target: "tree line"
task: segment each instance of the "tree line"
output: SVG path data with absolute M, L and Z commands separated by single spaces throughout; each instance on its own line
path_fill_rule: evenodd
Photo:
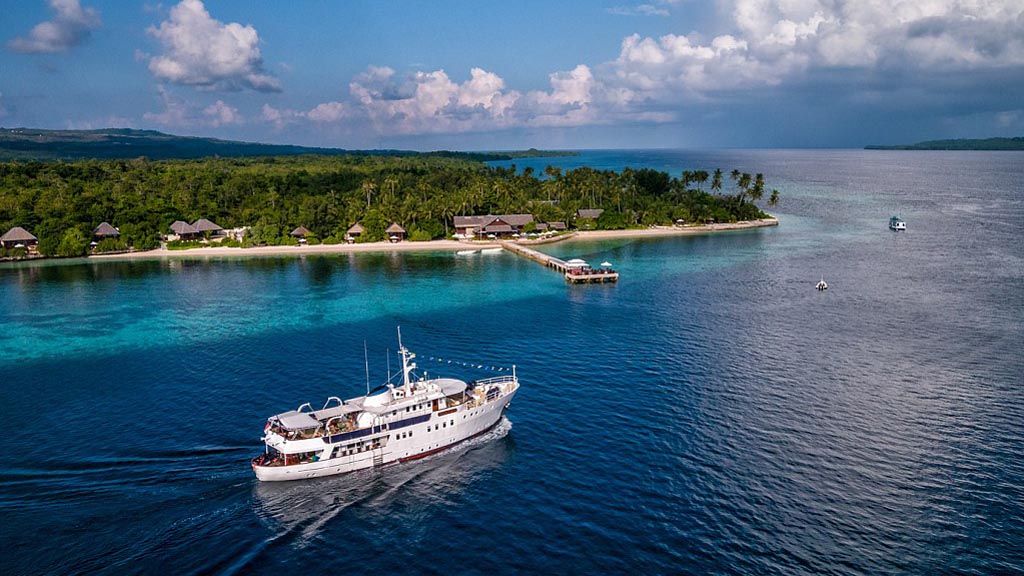
M 146 159 L 0 163 L 0 231 L 20 225 L 39 237 L 39 251 L 45 255 L 73 255 L 86 252 L 93 228 L 104 220 L 120 228 L 121 239 L 102 248 L 155 248 L 172 221 L 207 218 L 226 228 L 251 226 L 246 245 L 270 245 L 289 242 L 288 234 L 295 226 L 304 225 L 316 234 L 316 241 L 340 242 L 349 226 L 359 221 L 365 228 L 364 241 L 384 240 L 384 230 L 392 221 L 403 225 L 412 239 L 432 239 L 450 236 L 455 215 L 531 213 L 538 222 L 574 222 L 578 208 L 601 208 L 605 211 L 597 221 L 576 224 L 607 229 L 689 222 L 750 220 L 767 216 L 755 204 L 766 196 L 769 206 L 778 201 L 778 191 L 767 192 L 763 175 L 732 172 L 683 171 L 679 176 L 649 169 L 625 169 L 619 172 L 579 168 L 567 171 L 549 165 L 540 176 L 530 168 L 492 167 L 468 159 L 437 156 L 389 156 L 353 155 L 151 161 Z

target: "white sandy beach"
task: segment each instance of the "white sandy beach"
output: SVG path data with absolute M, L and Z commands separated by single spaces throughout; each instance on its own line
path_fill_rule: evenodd
M 572 239 L 577 241 L 586 240 L 633 238 L 702 234 L 720 231 L 738 230 L 762 227 L 777 226 L 779 221 L 775 218 L 741 222 L 688 226 L 659 226 L 642 229 L 612 230 L 577 231 Z
M 176 250 L 158 249 L 140 252 L 88 256 L 90 259 L 124 259 L 194 257 L 267 256 L 390 252 L 439 251 L 456 251 L 500 247 L 498 242 L 468 242 L 449 240 L 436 240 L 424 242 L 384 242 L 326 245 L 273 246 L 241 248 L 213 246 L 186 250 Z M 761 220 L 728 224 L 716 224 L 686 227 L 655 227 L 644 229 L 587 231 L 580 231 L 566 236 L 563 240 L 587 240 L 648 237 L 699 234 L 720 231 L 735 230 L 778 225 L 778 220 L 773 218 Z

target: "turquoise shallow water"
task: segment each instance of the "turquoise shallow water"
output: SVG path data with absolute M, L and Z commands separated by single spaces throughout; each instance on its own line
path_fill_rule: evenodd
M 545 250 L 612 263 L 623 273 L 618 286 L 567 286 L 554 272 L 507 254 L 460 257 L 447 253 L 1 265 L 0 275 L 0 408 L 17 441 L 0 452 L 0 527 L 5 573 L 176 571 L 270 573 L 329 569 L 442 573 L 572 572 L 727 573 L 998 573 L 1024 570 L 1024 388 L 1024 239 L 1024 155 L 837 151 L 611 151 L 555 160 L 611 168 L 629 165 L 678 170 L 722 167 L 764 172 L 783 195 L 777 228 L 678 238 L 564 243 Z M 363 389 L 363 340 L 368 345 L 373 380 L 383 379 L 396 324 L 419 354 L 495 366 L 517 364 L 524 387 L 499 429 L 465 447 L 425 461 L 320 481 L 260 486 L 249 471 L 266 415 L 333 395 L 354 396 Z M 430 364 L 430 372 L 468 378 L 491 375 L 456 365 Z M 893 211 L 907 219 L 909 232 L 894 234 L 885 227 Z M 824 294 L 812 289 L 821 275 L 832 285 Z

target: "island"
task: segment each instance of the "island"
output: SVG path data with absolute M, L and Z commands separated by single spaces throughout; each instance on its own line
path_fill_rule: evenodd
M 903 145 L 870 145 L 864 147 L 868 150 L 939 150 L 962 151 L 1024 151 L 1024 137 L 996 137 L 983 139 L 956 139 L 924 141 L 915 144 Z
M 143 157 L 153 160 L 168 159 L 195 159 L 209 157 L 246 157 L 316 155 L 430 156 L 459 158 L 483 162 L 521 158 L 571 156 L 578 155 L 573 151 L 550 151 L 531 148 L 527 150 L 470 152 L 450 151 L 420 152 L 407 150 L 353 150 L 233 141 L 203 137 L 178 136 L 157 131 L 114 128 L 91 130 L 52 130 L 28 128 L 0 128 L 0 160 L 69 160 L 92 159 L 129 159 Z
M 683 170 L 678 176 L 650 169 L 599 170 L 583 167 L 565 171 L 551 165 L 538 175 L 530 168 L 487 166 L 477 153 L 376 153 L 339 153 L 227 158 L 156 160 L 145 158 L 60 161 L 0 161 L 0 258 L 71 257 L 111 254 L 230 253 L 278 253 L 277 246 L 296 251 L 334 251 L 431 248 L 452 250 L 465 243 L 494 243 L 501 240 L 542 243 L 603 230 L 629 235 L 676 234 L 778 224 L 757 203 L 774 206 L 780 192 L 768 189 L 764 175 L 731 170 Z

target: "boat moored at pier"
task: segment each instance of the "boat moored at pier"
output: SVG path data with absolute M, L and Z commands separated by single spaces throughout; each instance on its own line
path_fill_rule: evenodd
M 252 469 L 260 481 L 283 481 L 328 476 L 420 458 L 446 449 L 489 430 L 499 421 L 519 387 L 514 365 L 512 374 L 468 382 L 452 378 L 429 378 L 415 374 L 415 355 L 402 345 L 399 331 L 399 351 L 402 361 L 402 383 L 398 385 L 387 383 L 364 396 L 343 400 L 331 396 L 320 410 L 313 410 L 310 404 L 268 418 L 264 431 L 265 454 L 252 459 Z

